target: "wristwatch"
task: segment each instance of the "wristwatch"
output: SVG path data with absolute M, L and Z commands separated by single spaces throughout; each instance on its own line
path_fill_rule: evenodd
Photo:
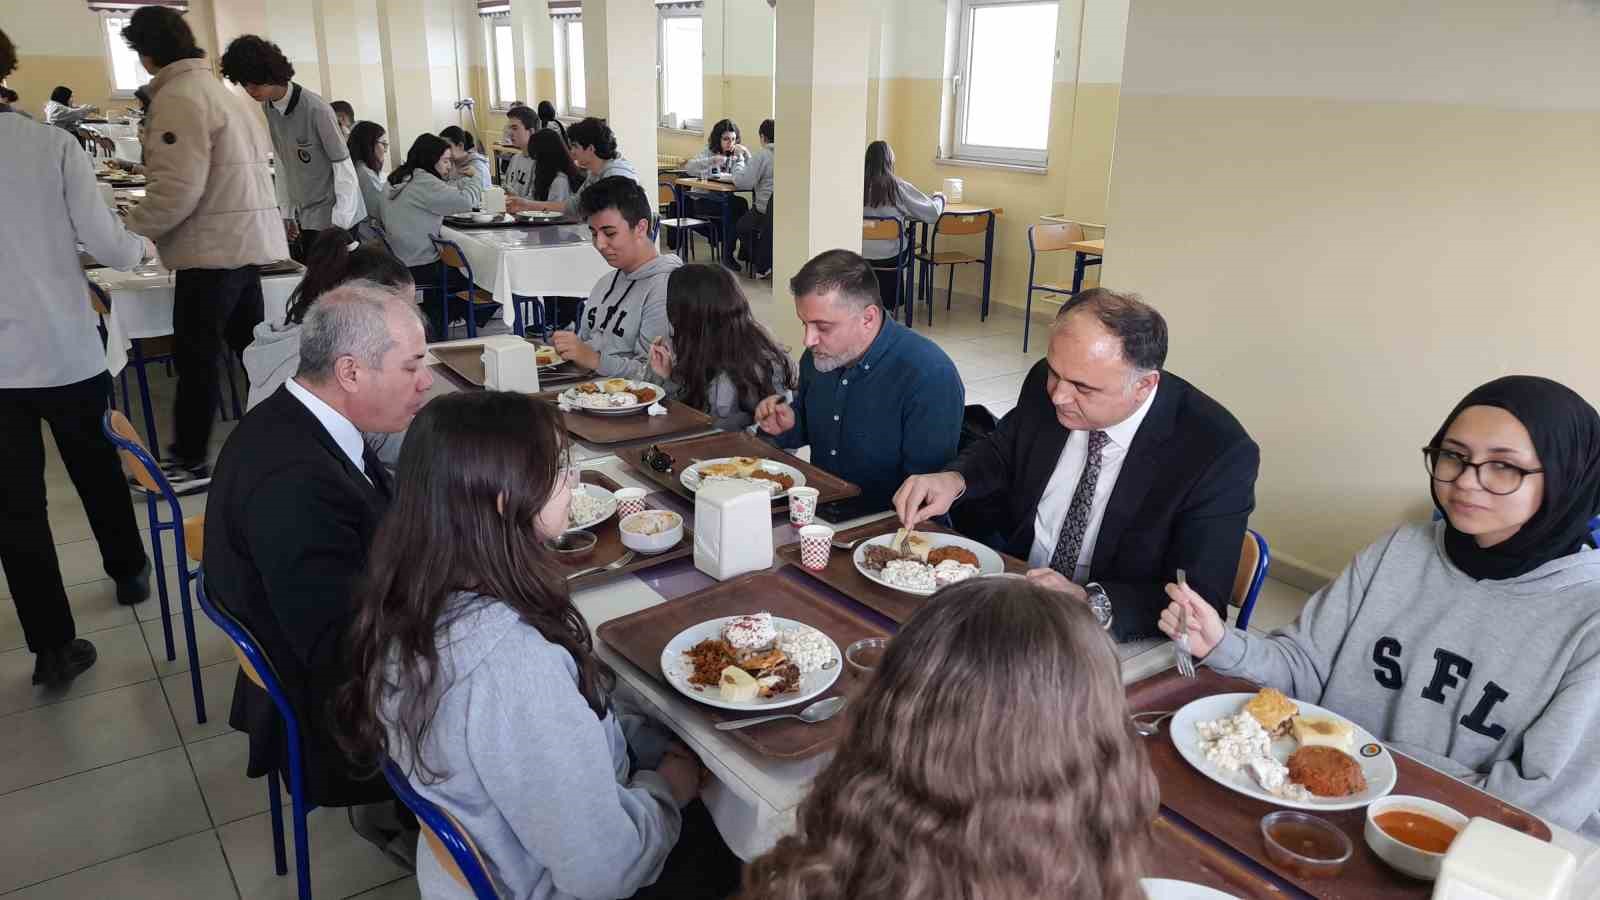
M 1090 582 L 1084 586 L 1087 595 L 1085 600 L 1103 629 L 1109 630 L 1113 620 L 1112 605 L 1108 595 L 1103 586 L 1096 582 Z

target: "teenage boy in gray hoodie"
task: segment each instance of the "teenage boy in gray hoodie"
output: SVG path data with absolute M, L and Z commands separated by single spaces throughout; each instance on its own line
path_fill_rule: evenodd
M 573 161 L 586 175 L 586 179 L 576 193 L 561 201 L 508 200 L 508 208 L 514 212 L 533 210 L 559 211 L 569 218 L 585 218 L 581 205 L 581 197 L 592 187 L 609 178 L 620 177 L 628 179 L 641 186 L 638 173 L 632 163 L 622 157 L 617 146 L 615 135 L 603 119 L 589 117 L 567 129 L 567 138 Z
M 667 315 L 667 277 L 683 264 L 675 254 L 660 254 L 650 234 L 652 207 L 642 187 L 627 177 L 612 177 L 589 183 L 581 195 L 581 214 L 588 224 L 595 247 L 616 271 L 610 276 L 602 277 L 591 292 L 576 332 L 558 331 L 551 336 L 552 343 L 563 358 L 603 376 L 650 380 L 649 351 L 655 339 L 671 335 Z

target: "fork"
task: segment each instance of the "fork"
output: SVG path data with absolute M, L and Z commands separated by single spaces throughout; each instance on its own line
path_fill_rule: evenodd
M 1177 634 L 1174 638 L 1174 654 L 1177 669 L 1182 677 L 1191 679 L 1196 677 L 1192 654 L 1189 648 L 1189 626 L 1186 603 L 1180 605 L 1179 624 Z M 1186 572 L 1181 567 L 1177 572 L 1177 582 L 1180 587 L 1186 586 Z
M 863 542 L 867 538 L 860 538 L 849 542 L 836 541 L 838 540 L 831 541 L 831 546 L 836 549 L 847 551 L 853 551 L 857 546 Z
M 569 581 L 595 574 L 617 570 L 631 563 L 636 555 L 634 551 L 630 550 L 608 565 L 583 569 L 568 575 L 565 580 Z

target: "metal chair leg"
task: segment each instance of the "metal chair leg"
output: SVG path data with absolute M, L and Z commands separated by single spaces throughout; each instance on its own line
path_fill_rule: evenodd
M 176 661 L 176 655 L 171 626 L 169 598 L 165 575 L 163 545 L 163 532 L 172 527 L 158 523 L 155 495 L 146 493 L 147 519 L 150 526 L 155 581 L 158 589 L 158 596 L 167 661 Z
M 135 374 L 140 396 L 142 410 L 145 420 L 149 451 L 156 462 L 162 462 L 161 451 L 149 388 L 146 370 L 146 361 L 138 341 L 133 341 L 133 350 Z
M 193 577 L 188 568 L 187 561 L 180 559 L 179 574 L 179 585 L 181 609 L 189 667 L 190 677 L 198 724 L 205 724 L 207 720 L 200 669 L 200 665 L 191 600 L 190 583 Z M 175 543 L 182 543 L 176 540 L 175 531 Z
M 276 874 L 280 876 L 287 874 L 287 862 L 283 831 L 281 789 L 278 775 L 276 769 L 270 769 L 267 774 L 270 813 Z

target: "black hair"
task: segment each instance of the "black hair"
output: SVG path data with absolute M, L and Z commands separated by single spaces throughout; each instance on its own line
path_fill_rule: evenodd
M 623 176 L 611 176 L 599 180 L 582 191 L 579 197 L 579 218 L 586 219 L 608 209 L 615 209 L 631 229 L 635 228 L 640 221 L 650 221 L 652 217 L 652 206 L 642 187 L 633 179 Z
M 773 119 L 769 118 L 763 120 L 758 127 L 758 134 L 769 143 L 775 142 L 775 123 Z
M 864 185 L 864 207 L 873 207 L 894 206 L 898 195 L 897 180 L 894 169 L 894 155 L 891 147 L 885 140 L 872 141 L 867 147 L 865 154 Z
M 357 242 L 347 230 L 336 227 L 331 227 L 321 232 L 307 254 L 305 275 L 289 297 L 286 323 L 301 324 L 306 314 L 317 299 L 335 288 L 352 281 L 363 280 L 394 288 L 404 288 L 414 283 L 410 270 L 383 247 L 381 243 L 350 247 Z
M 438 135 L 452 144 L 460 145 L 468 151 L 474 150 L 476 143 L 471 133 L 456 125 L 451 125 L 441 130 Z
M 364 120 L 354 124 L 346 142 L 347 149 L 352 159 L 376 173 L 382 168 L 375 161 L 377 143 L 385 137 L 386 131 L 382 126 L 374 122 Z
M 50 101 L 66 105 L 70 105 L 73 92 L 68 86 L 57 86 L 52 91 L 50 97 Z
M 147 87 L 142 86 L 135 90 L 134 95 L 135 99 L 139 102 L 143 113 L 148 114 L 151 100 Z
M 227 47 L 221 58 L 221 73 L 228 80 L 240 85 L 288 85 L 296 70 L 277 45 L 258 36 L 246 34 L 234 39 Z
M 0 30 L 0 80 L 8 77 L 17 67 L 18 62 L 16 47 L 3 30 Z
M 790 293 L 797 298 L 812 294 L 837 291 L 840 299 L 862 309 L 869 305 L 882 302 L 876 274 L 869 263 L 859 253 L 842 249 L 833 249 L 819 254 L 807 262 L 790 280 Z
M 729 131 L 734 132 L 736 144 L 742 136 L 742 132 L 734 121 L 724 118 L 716 122 L 713 126 L 708 137 L 707 148 L 714 155 L 719 155 L 723 153 L 721 146 L 722 137 Z
M 391 185 L 398 185 L 410 178 L 413 172 L 422 171 L 437 177 L 436 167 L 439 160 L 451 148 L 445 140 L 435 135 L 424 133 L 417 137 L 410 148 L 403 164 L 395 168 L 388 180 Z
M 592 147 L 595 155 L 602 159 L 608 160 L 618 158 L 618 149 L 615 136 L 604 118 L 588 117 L 573 125 L 567 132 L 567 140 L 570 146 Z
M 0 100 L 9 103 L 16 103 L 19 99 L 19 95 L 13 90 L 4 86 L 0 86 Z
M 205 51 L 198 46 L 194 35 L 183 14 L 174 9 L 157 6 L 145 6 L 135 11 L 128 24 L 120 33 L 127 45 L 141 56 L 149 56 L 158 66 L 163 67 L 182 60 L 205 57 Z
M 526 106 L 518 106 L 506 110 L 507 118 L 515 120 L 531 133 L 537 133 L 540 129 L 539 119 L 534 111 Z M 526 152 L 531 158 L 533 144 L 531 137 Z
M 564 140 L 567 138 L 566 127 L 558 120 L 555 106 L 549 100 L 541 100 L 537 107 L 537 113 L 541 126 L 553 123 L 557 132 L 561 134 Z
M 1098 287 L 1079 292 L 1061 306 L 1057 314 L 1058 322 L 1074 311 L 1082 311 L 1092 316 L 1121 342 L 1124 356 L 1133 368 L 1142 372 L 1159 370 L 1164 364 L 1168 349 L 1168 328 L 1163 316 L 1136 295 Z
M 342 100 L 336 100 L 329 103 L 330 107 L 337 117 L 341 115 L 353 123 L 356 121 L 355 115 L 353 107 L 349 102 Z
M 533 158 L 535 167 L 533 200 L 548 200 L 550 188 L 558 177 L 566 177 L 571 191 L 576 191 L 583 181 L 583 176 L 571 158 L 570 151 L 565 141 L 558 132 L 547 129 L 540 129 L 534 133 L 527 149 L 528 155 Z

